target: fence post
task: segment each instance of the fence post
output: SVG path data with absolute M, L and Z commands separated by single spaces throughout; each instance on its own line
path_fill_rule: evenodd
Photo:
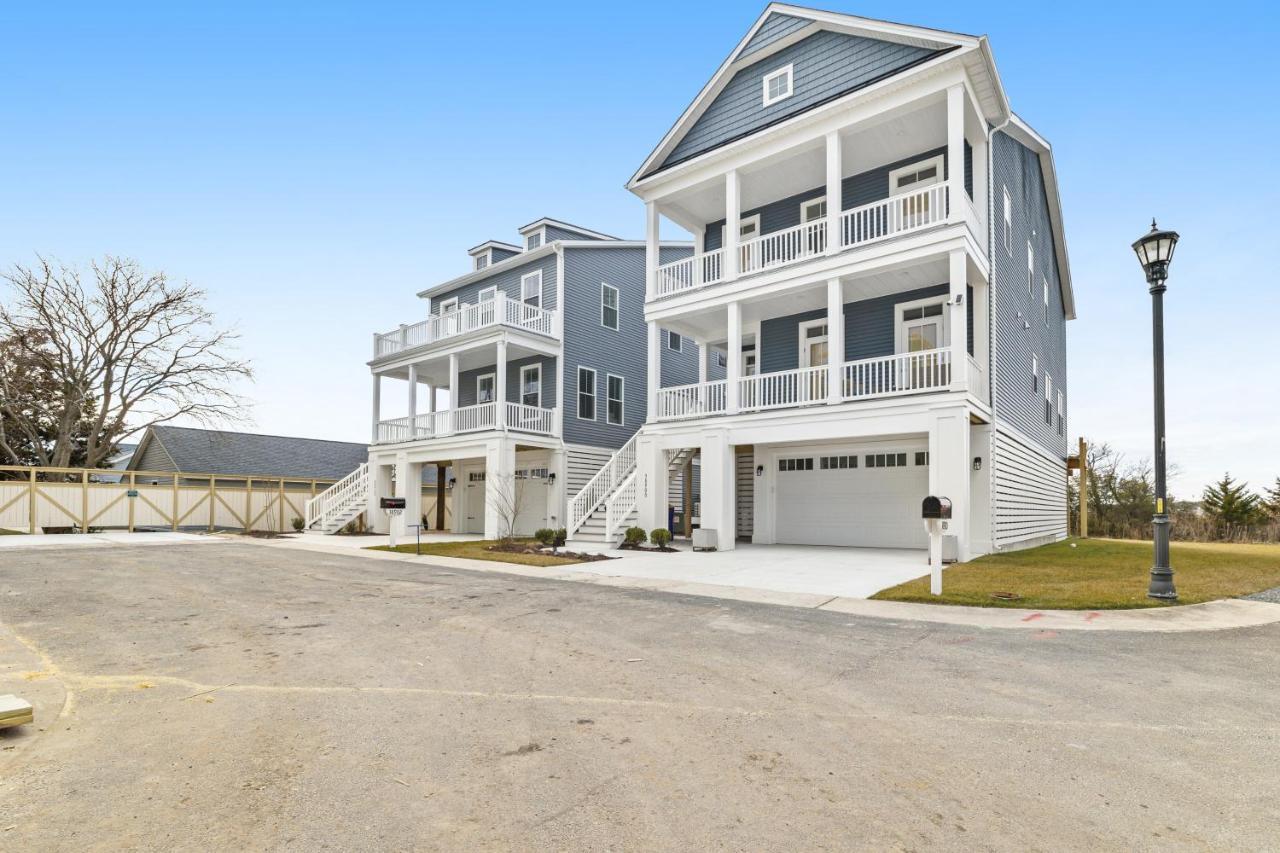
M 29 534 L 34 535 L 36 531 L 37 510 L 36 495 L 37 474 L 35 466 L 30 470 L 29 493 Z
M 81 476 L 82 484 L 82 499 L 81 530 L 82 534 L 87 534 L 89 525 L 89 490 L 88 486 L 89 474 L 88 470 L 84 469 Z
M 285 495 L 284 480 L 282 477 L 279 482 L 279 490 L 278 501 L 279 509 L 278 532 L 282 533 L 285 532 L 285 522 L 284 518 L 285 512 Z
M 215 530 L 216 510 L 215 504 L 216 502 L 216 489 L 215 484 L 216 478 L 210 474 L 209 481 L 209 490 L 208 494 L 209 508 L 208 532 L 211 533 Z
M 179 514 L 179 479 L 175 471 L 172 481 L 172 513 L 171 524 L 172 530 L 176 532 L 178 530 Z
M 1085 440 L 1082 436 L 1079 440 L 1079 485 L 1078 489 L 1079 495 L 1079 527 L 1078 534 L 1080 538 L 1088 538 L 1088 483 L 1089 473 L 1087 459 L 1087 445 Z
M 134 532 L 135 522 L 135 508 L 136 498 L 126 497 L 128 509 L 128 533 Z M 130 472 L 128 478 L 129 483 L 128 488 L 131 491 L 136 491 L 136 474 Z
M 249 477 L 246 481 L 245 512 L 242 524 L 242 530 L 246 535 L 252 530 L 252 486 L 253 480 Z

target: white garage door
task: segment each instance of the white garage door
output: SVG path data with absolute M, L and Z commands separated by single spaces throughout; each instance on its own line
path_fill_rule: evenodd
M 924 446 L 848 447 L 780 453 L 775 463 L 776 489 L 776 539 L 777 543 L 898 548 L 927 548 L 927 541 L 919 515 L 921 502 L 928 492 L 928 459 Z

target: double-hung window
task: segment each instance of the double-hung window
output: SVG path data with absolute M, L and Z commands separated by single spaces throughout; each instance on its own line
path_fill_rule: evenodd
M 475 256 L 474 265 L 475 270 L 481 270 L 489 266 L 489 262 L 490 260 L 488 252 Z
M 1012 201 L 1007 186 L 1003 188 L 1003 241 L 1007 254 L 1012 258 Z
M 596 370 L 579 366 L 578 374 L 577 418 L 587 420 L 596 420 Z
M 1057 431 L 1060 436 L 1064 434 L 1065 409 L 1064 398 L 1062 390 L 1058 390 L 1057 395 Z
M 1035 265 L 1034 262 L 1034 251 L 1031 243 L 1028 240 L 1027 247 L 1027 292 L 1029 295 L 1033 293 L 1033 282 Z
M 1039 388 L 1039 372 L 1038 357 L 1034 354 L 1032 355 L 1031 370 L 1031 388 L 1034 394 Z
M 1042 277 L 1042 312 L 1044 324 L 1047 326 L 1049 325 L 1049 285 L 1046 279 Z
M 1052 425 L 1053 421 L 1052 414 L 1052 393 L 1053 389 L 1051 376 L 1046 372 L 1044 379 L 1044 422 L 1048 425 Z
M 477 404 L 483 404 L 495 402 L 496 390 L 496 375 L 491 373 L 478 376 L 476 380 L 476 400 Z
M 617 331 L 619 327 L 619 292 L 617 288 L 602 282 L 601 289 L 601 326 Z
M 538 308 L 542 307 L 542 270 L 533 272 L 521 276 L 521 300 L 524 304 Z
M 521 395 L 520 399 L 522 405 L 537 408 L 541 408 L 541 365 L 535 364 L 522 367 L 520 372 L 521 384 Z
M 624 377 L 609 374 L 607 378 L 607 400 L 606 415 L 608 424 L 620 425 L 624 423 Z
M 541 247 L 544 241 L 543 230 L 538 230 L 527 235 L 525 239 L 525 245 L 526 251 L 531 251 Z

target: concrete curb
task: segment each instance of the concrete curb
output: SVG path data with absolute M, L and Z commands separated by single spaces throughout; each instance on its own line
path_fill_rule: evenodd
M 895 602 L 660 579 L 619 576 L 562 567 L 541 567 L 441 556 L 423 556 L 290 540 L 258 540 L 245 538 L 245 542 L 266 547 L 302 549 L 323 553 L 416 563 L 438 567 L 661 592 L 819 610 L 850 615 L 902 621 L 917 621 L 982 628 L 1045 631 L 1201 632 L 1253 627 L 1280 622 L 1280 604 L 1229 598 L 1201 604 L 1149 609 L 1088 611 L 992 608 Z

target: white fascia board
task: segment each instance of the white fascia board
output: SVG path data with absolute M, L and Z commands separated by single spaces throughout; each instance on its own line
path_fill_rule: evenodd
M 522 248 L 514 245 L 495 240 L 489 240 L 468 250 L 468 254 L 473 256 L 490 248 L 497 248 L 511 251 L 522 252 Z
M 518 229 L 518 233 L 525 235 L 532 231 L 547 225 L 571 231 L 590 237 L 611 241 L 618 241 L 620 238 L 551 218 L 543 217 Z
M 1075 304 L 1056 169 L 1051 144 L 1014 113 L 1003 131 L 1037 153 L 1044 181 L 1048 211 L 1054 238 L 1055 256 L 1058 267 L 1066 318 L 1070 320 L 1076 319 Z

